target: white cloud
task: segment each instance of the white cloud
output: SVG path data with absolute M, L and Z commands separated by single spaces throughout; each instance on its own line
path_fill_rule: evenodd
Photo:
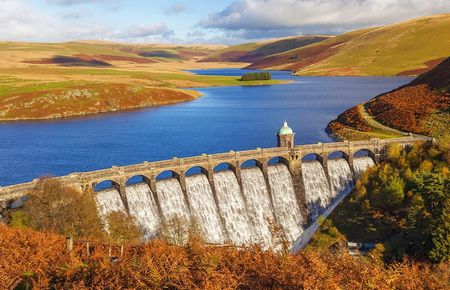
M 50 19 L 51 19 L 49 15 L 43 12 L 37 11 L 29 6 L 22 0 L 0 0 L 0 35 L 3 40 L 10 40 L 21 39 L 34 40 L 38 38 L 36 33 L 43 31 L 49 31 L 53 29 Z
M 127 27 L 120 27 L 109 25 L 92 23 L 88 21 L 83 20 L 91 14 L 89 10 L 70 11 L 56 15 L 41 10 L 29 5 L 26 0 L 0 0 L 0 40 L 21 41 L 54 41 L 83 40 L 87 39 L 138 42 L 146 42 L 156 37 L 165 38 L 170 38 L 175 32 L 169 29 L 165 23 L 147 24 L 131 25 Z M 84 22 L 79 22 L 81 18 Z
M 174 32 L 168 29 L 166 23 L 159 23 L 157 24 L 132 26 L 124 30 L 116 32 L 111 34 L 111 36 L 116 37 L 129 39 L 130 38 L 143 38 L 157 35 L 166 36 L 172 35 Z
M 187 11 L 189 8 L 186 4 L 180 3 L 175 3 L 165 9 L 164 12 L 166 14 L 179 14 Z
M 106 2 L 106 0 L 47 0 L 47 3 L 50 4 L 54 4 L 63 6 L 67 6 L 81 4 L 90 4 L 102 2 Z
M 411 18 L 439 13 L 445 13 L 450 11 L 450 0 L 435 0 L 431 1 L 417 0 L 236 0 L 220 12 L 211 14 L 198 24 L 203 27 L 222 30 L 243 35 L 260 34 L 265 34 L 266 37 L 274 35 L 278 36 L 290 34 L 294 31 L 305 34 L 310 33 L 336 33 L 356 28 L 387 24 Z

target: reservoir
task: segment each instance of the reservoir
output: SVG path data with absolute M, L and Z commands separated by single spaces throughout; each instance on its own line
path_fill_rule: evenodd
M 217 87 L 196 89 L 204 95 L 195 101 L 134 111 L 120 112 L 73 119 L 27 122 L 0 123 L 0 186 L 24 182 L 43 176 L 54 176 L 63 175 L 73 172 L 88 171 L 111 167 L 158 160 L 199 155 L 203 153 L 217 153 L 232 150 L 243 150 L 276 146 L 275 134 L 285 119 L 296 133 L 296 143 L 301 144 L 332 141 L 325 132 L 327 123 L 345 110 L 372 97 L 395 88 L 410 81 L 410 77 L 294 77 L 288 72 L 272 72 L 274 79 L 291 80 L 290 84 L 266 86 Z M 240 76 L 247 71 L 237 69 L 216 69 L 192 72 L 199 74 L 230 75 Z

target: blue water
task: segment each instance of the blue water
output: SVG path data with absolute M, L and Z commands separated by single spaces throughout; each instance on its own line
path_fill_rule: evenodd
M 285 119 L 294 130 L 297 143 L 312 143 L 331 140 L 324 131 L 328 122 L 349 107 L 367 100 L 380 93 L 390 90 L 408 82 L 412 78 L 402 77 L 293 77 L 287 72 L 273 72 L 274 78 L 293 80 L 293 84 L 249 87 L 219 87 L 198 89 L 204 96 L 194 101 L 167 106 L 135 111 L 105 114 L 84 118 L 52 121 L 0 123 L 0 186 L 29 181 L 35 178 L 47 175 L 57 176 L 75 172 L 88 171 L 122 165 L 180 157 L 192 156 L 204 153 L 217 153 L 232 150 L 241 150 L 276 146 L 275 134 Z M 198 70 L 197 74 L 242 75 L 243 71 L 237 69 Z

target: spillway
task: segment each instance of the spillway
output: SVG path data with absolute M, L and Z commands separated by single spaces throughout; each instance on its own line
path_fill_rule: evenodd
M 98 210 L 105 226 L 105 229 L 108 230 L 107 218 L 110 213 L 115 211 L 119 211 L 126 212 L 126 210 L 122 200 L 118 191 L 118 190 L 112 188 L 106 189 L 100 191 L 96 193 L 95 198 Z
M 370 167 L 374 166 L 375 164 L 372 158 L 370 157 L 360 157 L 354 159 L 353 164 L 355 174 L 355 178 L 358 178 L 364 171 Z
M 300 211 L 299 204 L 294 189 L 290 173 L 286 165 L 282 164 L 276 164 L 268 167 L 269 182 L 272 192 L 274 212 L 278 222 L 282 228 L 288 242 L 291 243 L 297 239 L 303 231 L 302 226 L 302 215 Z
M 186 177 L 186 193 L 182 188 L 177 178 L 162 179 L 156 182 L 156 193 L 153 193 L 147 183 L 141 183 L 125 186 L 125 193 L 128 204 L 129 214 L 135 218 L 144 235 L 144 239 L 148 240 L 160 234 L 169 234 L 180 237 L 185 241 L 187 229 L 193 223 L 202 233 L 207 243 L 241 245 L 258 244 L 265 249 L 274 246 L 273 225 L 278 225 L 286 241 L 292 245 L 303 233 L 307 225 L 315 221 L 319 215 L 325 212 L 335 200 L 350 192 L 356 178 L 369 167 L 374 165 L 374 161 L 369 157 L 354 158 L 352 169 L 345 159 L 329 159 L 325 170 L 319 161 L 303 161 L 301 167 L 304 191 L 296 192 L 291 174 L 287 166 L 283 164 L 268 165 L 266 177 L 259 167 L 242 168 L 238 177 L 232 170 L 216 172 L 212 175 L 214 187 L 212 187 L 206 175 L 198 174 Z M 127 212 L 118 190 L 112 188 L 96 192 L 95 198 L 100 215 L 104 221 L 109 213 L 113 211 Z M 306 208 L 308 212 L 302 213 L 301 208 Z M 308 216 L 308 220 L 303 220 L 304 216 Z M 175 225 L 182 228 L 171 228 Z
M 143 233 L 145 240 L 148 240 L 157 235 L 158 230 L 160 226 L 161 220 L 159 216 L 157 205 L 155 201 L 152 193 L 148 185 L 144 183 L 138 183 L 130 186 L 126 186 L 126 195 L 129 208 L 129 214 L 135 218 Z
M 310 212 L 310 220 L 314 221 L 324 211 L 327 206 L 331 201 L 333 197 L 324 169 L 319 161 L 311 161 L 303 162 L 301 166 L 302 170 L 302 174 L 305 190 L 305 196 L 306 204 Z
M 272 243 L 272 235 L 270 227 L 270 223 L 275 221 L 272 209 L 270 198 L 268 194 L 267 188 L 264 176 L 260 169 L 256 167 L 246 168 L 241 171 L 243 190 L 247 210 L 250 221 L 253 228 L 253 235 L 252 240 L 256 243 L 260 244 L 264 248 L 269 247 Z
M 214 183 L 217 196 L 220 216 L 223 216 L 224 225 L 228 238 L 228 242 L 237 245 L 245 245 L 251 243 L 251 237 L 253 234 L 252 229 L 241 190 L 234 172 L 228 170 L 214 173 Z
M 348 162 L 344 159 L 340 158 L 341 159 L 332 159 L 328 160 L 328 171 L 330 179 L 330 193 L 333 199 L 340 194 L 345 194 L 349 193 L 352 189 L 353 185 L 353 173 L 350 167 Z
M 174 219 L 179 219 L 187 222 L 190 221 L 190 213 L 188 207 L 186 203 L 182 189 L 177 179 L 173 178 L 165 179 L 158 181 L 156 186 L 157 190 L 158 199 L 160 203 L 161 209 L 163 214 L 163 218 L 166 222 L 170 222 Z
M 191 213 L 195 222 L 201 229 L 204 237 L 207 242 L 219 244 L 224 242 L 226 239 L 219 215 L 210 184 L 207 178 L 204 174 L 197 174 L 197 175 L 186 177 L 186 188 L 191 210 Z

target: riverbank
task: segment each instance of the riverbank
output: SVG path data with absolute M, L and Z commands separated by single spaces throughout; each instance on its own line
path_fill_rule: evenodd
M 56 119 L 80 116 L 158 106 L 194 100 L 202 95 L 198 92 L 186 89 L 219 86 L 240 86 L 269 85 L 286 83 L 285 81 L 277 80 L 241 82 L 238 77 L 226 76 L 202 76 L 178 70 L 180 68 L 185 68 L 185 65 L 165 65 L 173 71 L 162 72 L 153 70 L 108 69 L 41 67 L 0 69 L 0 74 L 4 80 L 0 85 L 0 121 L 37 120 Z

